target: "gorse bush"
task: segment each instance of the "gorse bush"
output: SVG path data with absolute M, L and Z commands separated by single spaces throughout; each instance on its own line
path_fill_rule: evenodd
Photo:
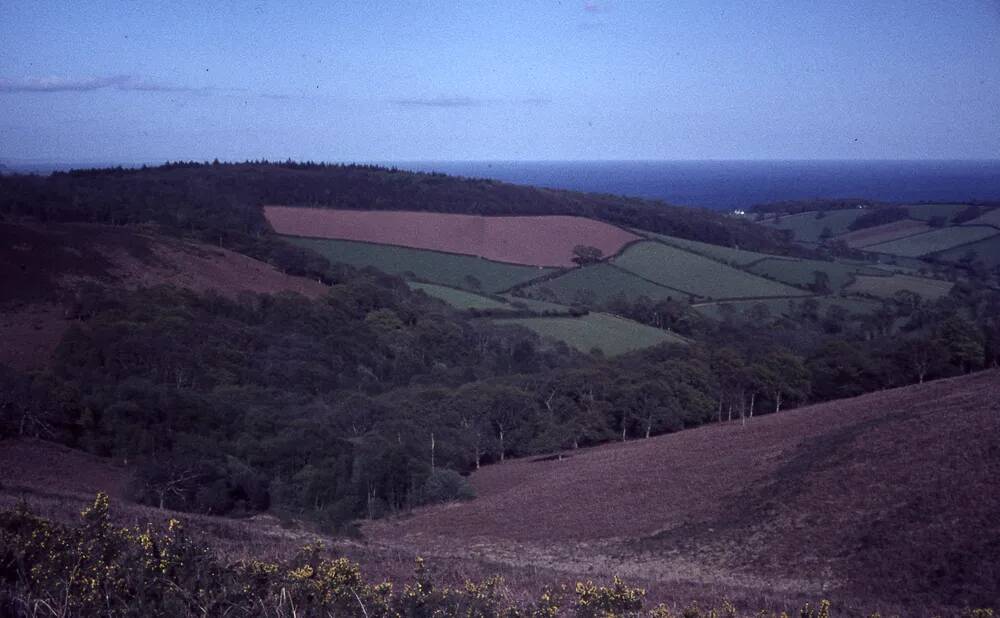
M 732 604 L 724 602 L 720 608 L 704 610 L 693 604 L 675 615 L 667 606 L 646 607 L 644 590 L 629 586 L 616 576 L 608 587 L 588 581 L 571 586 L 547 587 L 533 600 L 516 599 L 499 576 L 451 587 L 437 584 L 419 557 L 412 582 L 398 587 L 389 582 L 368 582 L 357 565 L 344 558 L 328 556 L 321 544 L 307 545 L 288 561 L 272 562 L 249 559 L 225 565 L 208 547 L 193 540 L 181 522 L 171 518 L 164 529 L 116 527 L 111 521 L 109 497 L 100 493 L 75 525 L 62 525 L 37 517 L 24 506 L 0 512 L 0 616 L 274 616 L 278 617 L 353 616 L 368 618 L 419 618 L 458 616 L 473 618 L 534 618 L 572 616 L 583 618 L 648 617 L 720 618 L 740 615 Z M 830 602 L 822 601 L 816 606 L 807 605 L 796 612 L 803 618 L 830 618 Z M 970 610 L 969 617 L 988 618 L 992 610 Z M 756 612 L 753 616 L 776 616 L 767 612 Z

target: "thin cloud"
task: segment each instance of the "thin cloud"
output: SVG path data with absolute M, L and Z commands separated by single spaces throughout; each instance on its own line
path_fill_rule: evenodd
M 113 89 L 123 91 L 156 92 L 209 92 L 211 88 L 193 88 L 160 83 L 127 75 L 116 75 L 84 78 L 44 77 L 33 77 L 18 79 L 0 78 L 0 92 L 7 93 L 47 93 L 70 92 L 89 92 L 107 89 Z
M 406 107 L 453 108 L 463 108 L 484 107 L 490 105 L 545 105 L 551 102 L 548 98 L 532 97 L 517 99 L 495 99 L 464 97 L 435 97 L 433 98 L 406 98 L 390 100 L 393 104 Z
M 604 6 L 595 2 L 585 2 L 583 6 L 583 10 L 589 13 L 600 13 L 606 10 Z

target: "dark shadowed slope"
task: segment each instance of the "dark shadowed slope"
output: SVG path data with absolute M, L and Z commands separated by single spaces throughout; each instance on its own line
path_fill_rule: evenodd
M 634 576 L 668 581 L 747 585 L 764 589 L 828 594 L 834 598 L 891 601 L 905 606 L 923 599 L 932 603 L 988 605 L 1000 598 L 1000 399 L 1000 371 L 994 371 L 882 392 L 754 419 L 746 428 L 737 423 L 705 427 L 656 438 L 571 453 L 564 460 L 516 461 L 483 469 L 471 479 L 480 497 L 471 502 L 428 508 L 407 519 L 371 524 L 365 530 L 375 540 L 432 554 L 473 551 L 495 559 L 582 570 L 589 565 Z
M 312 280 L 285 275 L 269 265 L 232 251 L 180 240 L 168 236 L 147 234 L 128 228 L 81 224 L 61 224 L 29 225 L 0 222 L 0 342 L 0 362 L 21 369 L 35 368 L 45 363 L 74 314 L 73 306 L 81 285 L 88 282 L 133 288 L 167 284 L 199 291 L 214 290 L 231 298 L 244 291 L 263 293 L 290 291 L 313 297 L 323 294 L 327 287 Z

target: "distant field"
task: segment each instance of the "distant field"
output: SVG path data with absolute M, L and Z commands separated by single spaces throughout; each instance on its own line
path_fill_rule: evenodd
M 612 260 L 614 264 L 628 271 L 665 286 L 682 290 L 701 297 L 722 299 L 731 298 L 773 296 L 796 296 L 808 293 L 793 287 L 759 277 L 702 256 L 657 242 L 640 242 L 630 246 L 619 256 Z
M 412 289 L 422 291 L 443 301 L 453 307 L 459 309 L 500 310 L 511 310 L 516 309 L 509 304 L 478 294 L 446 286 L 416 282 L 407 282 Z
M 542 266 L 574 266 L 572 249 L 577 245 L 594 246 L 608 256 L 617 253 L 625 244 L 639 238 L 630 232 L 596 220 L 571 216 L 486 216 L 424 212 L 340 210 L 336 209 L 266 206 L 263 212 L 277 233 L 285 235 L 368 242 L 470 255 L 507 263 Z
M 481 292 L 496 293 L 520 283 L 545 275 L 554 269 L 500 263 L 473 257 L 385 245 L 358 242 L 312 238 L 286 237 L 289 242 L 318 252 L 329 260 L 359 267 L 370 266 L 389 273 L 401 275 L 411 273 L 418 278 L 436 283 L 478 291 L 468 277 L 473 277 L 481 283 Z
M 989 225 L 1000 228 L 1000 208 L 994 208 L 977 218 L 967 222 L 962 225 Z
M 793 260 L 795 258 L 784 258 L 767 254 L 716 245 L 639 230 L 634 230 L 638 233 L 650 238 L 718 260 L 733 264 L 744 265 L 768 258 Z
M 712 319 L 720 319 L 724 318 L 723 307 L 728 306 L 734 310 L 736 316 L 742 319 L 749 319 L 750 314 L 756 305 L 764 305 L 772 317 L 781 315 L 788 316 L 792 315 L 792 305 L 798 306 L 807 300 L 815 300 L 818 304 L 818 313 L 823 316 L 830 306 L 837 305 L 845 309 L 852 314 L 869 314 L 875 311 L 881 305 L 877 302 L 854 298 L 845 298 L 833 296 L 826 296 L 797 299 L 765 299 L 715 302 L 694 305 L 693 308 L 701 314 Z
M 863 248 L 871 245 L 890 241 L 928 231 L 933 229 L 924 222 L 907 219 L 846 233 L 835 238 L 844 241 L 850 248 Z
M 560 340 L 583 352 L 589 352 L 595 348 L 601 349 L 606 356 L 613 356 L 666 342 L 687 343 L 683 338 L 659 329 L 604 313 L 592 313 L 581 317 L 551 317 L 500 319 L 493 320 L 499 324 L 517 324 L 527 327 L 542 336 Z
M 831 290 L 838 291 L 848 284 L 856 273 L 860 273 L 874 276 L 888 273 L 868 267 L 857 266 L 836 262 L 831 262 L 816 260 L 800 260 L 766 259 L 755 264 L 748 269 L 755 273 L 769 276 L 785 283 L 805 286 L 814 283 L 816 270 L 826 273 L 829 277 Z
M 908 290 L 928 299 L 936 299 L 948 294 L 953 286 L 952 282 L 898 274 L 890 277 L 879 276 L 881 277 L 858 276 L 853 284 L 846 288 L 847 292 L 866 294 L 881 298 L 891 298 L 897 291 Z
M 978 241 L 999 234 L 998 229 L 988 226 L 956 226 L 934 229 L 925 233 L 896 240 L 868 246 L 865 250 L 909 257 L 916 257 L 928 254 L 947 250 L 957 246 Z
M 822 218 L 817 218 L 817 212 L 810 212 L 793 215 L 783 216 L 777 221 L 770 219 L 761 223 L 780 229 L 787 229 L 793 232 L 795 240 L 803 242 L 818 243 L 825 228 L 829 228 L 831 235 L 836 236 L 847 232 L 850 224 L 856 219 L 870 211 L 864 209 L 828 210 Z
M 909 205 L 905 207 L 911 218 L 926 221 L 938 216 L 942 217 L 949 222 L 959 212 L 967 208 L 967 204 L 917 204 L 915 205 Z
M 976 258 L 983 261 L 989 267 L 993 267 L 1000 266 L 1000 235 L 996 235 L 977 242 L 961 246 L 939 253 L 934 254 L 934 257 L 952 261 L 958 261 L 962 259 L 971 252 L 975 253 Z
M 678 300 L 686 300 L 690 297 L 687 293 L 667 288 L 645 280 L 606 263 L 602 263 L 582 268 L 573 269 L 553 279 L 539 282 L 523 289 L 524 294 L 539 298 L 550 298 L 544 292 L 545 288 L 555 296 L 552 300 L 568 305 L 585 299 L 589 302 L 605 303 L 619 295 L 633 300 L 643 295 L 653 300 L 660 300 L 671 298 Z
M 544 312 L 549 311 L 564 312 L 570 309 L 568 306 L 551 302 L 517 296 L 510 294 L 503 295 L 513 307 L 514 304 L 524 304 L 529 310 L 537 312 Z

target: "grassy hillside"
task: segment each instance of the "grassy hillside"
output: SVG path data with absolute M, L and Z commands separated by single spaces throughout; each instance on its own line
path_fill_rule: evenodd
M 552 269 L 495 262 L 476 257 L 401 247 L 351 241 L 293 237 L 286 237 L 287 241 L 297 246 L 309 249 L 333 262 L 344 263 L 360 268 L 370 266 L 391 274 L 413 276 L 422 280 L 470 290 L 497 293 L 516 285 L 550 273 Z
M 981 261 L 989 268 L 995 268 L 1000 266 L 1000 235 L 987 238 L 983 240 L 956 247 L 933 255 L 933 257 L 949 261 L 959 262 L 971 256 L 974 261 Z
M 663 343 L 687 343 L 683 338 L 659 329 L 647 326 L 604 313 L 593 312 L 581 317 L 551 317 L 504 319 L 494 320 L 499 324 L 515 324 L 526 327 L 542 336 L 562 341 L 582 352 L 588 353 L 595 349 L 599 349 L 607 356 L 613 356 Z
M 835 236 L 847 232 L 849 227 L 859 216 L 863 215 L 866 211 L 862 209 L 848 209 L 823 212 L 809 212 L 766 219 L 763 224 L 774 228 L 791 231 L 795 241 L 810 243 L 819 243 L 825 230 L 829 230 L 830 234 Z
M 937 252 L 945 251 L 961 245 L 973 243 L 994 236 L 1000 235 L 1000 230 L 990 226 L 966 226 L 962 225 L 931 230 L 925 233 L 909 236 L 895 240 L 866 246 L 865 250 L 874 252 L 891 254 L 907 257 L 918 257 Z
M 521 289 L 521 293 L 530 297 L 554 301 L 565 305 L 578 304 L 604 304 L 619 296 L 630 298 L 645 296 L 653 300 L 668 299 L 686 299 L 690 296 L 687 292 L 671 288 L 646 280 L 608 263 L 602 263 L 572 270 L 550 279 L 543 280 Z
M 486 296 L 446 286 L 411 281 L 406 284 L 412 289 L 421 291 L 431 296 L 439 299 L 451 306 L 458 309 L 495 310 L 514 310 L 513 306 Z
M 640 242 L 630 246 L 619 256 L 613 259 L 614 265 L 655 283 L 702 297 L 722 299 L 727 298 L 782 296 L 798 296 L 808 294 L 802 290 L 765 279 L 682 249 L 674 248 L 658 242 Z
M 856 274 L 863 274 L 876 276 L 887 274 L 874 268 L 843 263 L 813 260 L 790 260 L 775 258 L 769 258 L 755 263 L 747 268 L 752 272 L 789 284 L 807 287 L 813 285 L 816 281 L 816 272 L 825 273 L 828 279 L 830 291 L 837 292 L 841 290 L 853 279 Z
M 527 459 L 485 469 L 471 476 L 478 498 L 468 503 L 427 509 L 406 520 L 365 525 L 365 536 L 435 555 L 461 550 L 474 540 L 479 551 L 491 560 L 570 568 L 599 567 L 628 575 L 641 572 L 670 583 L 694 580 L 715 585 L 757 586 L 756 591 L 821 592 L 838 605 L 876 600 L 914 609 L 932 598 L 945 607 L 992 604 L 1000 595 L 995 558 L 1000 546 L 1000 530 L 994 523 L 1000 500 L 994 480 L 1000 472 L 1000 374 L 995 370 L 964 377 L 904 388 L 753 419 L 748 425 L 725 423 L 656 438 L 567 453 L 565 459 L 542 461 Z
M 730 247 L 684 239 L 650 232 L 644 232 L 640 230 L 638 232 L 650 239 L 655 240 L 724 262 L 744 266 L 763 259 L 776 258 L 773 255 Z M 784 259 L 794 259 L 792 258 L 780 258 Z
M 855 281 L 846 288 L 848 292 L 873 296 L 877 298 L 890 298 L 899 291 L 911 291 L 927 299 L 937 299 L 947 295 L 954 285 L 952 282 L 913 276 L 896 274 L 890 277 L 880 276 L 875 277 L 862 275 L 856 277 Z

